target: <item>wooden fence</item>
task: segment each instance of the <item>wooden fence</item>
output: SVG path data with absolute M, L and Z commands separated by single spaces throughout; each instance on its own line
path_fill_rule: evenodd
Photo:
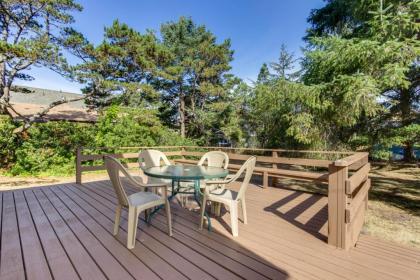
M 257 155 L 257 164 L 253 174 L 262 176 L 262 187 L 266 188 L 269 184 L 269 178 L 287 178 L 324 183 L 328 191 L 328 243 L 339 248 L 348 249 L 355 245 L 363 225 L 365 212 L 367 205 L 370 182 L 368 175 L 370 168 L 368 161 L 368 153 L 360 153 L 325 151 L 296 151 L 277 149 L 258 149 L 211 147 L 181 146 L 151 147 L 163 151 L 169 159 L 176 163 L 195 164 L 206 151 L 213 150 L 222 150 L 227 153 L 231 162 L 228 167 L 232 171 L 239 170 L 241 163 L 253 155 Z M 76 162 L 76 182 L 82 184 L 82 173 L 88 171 L 104 170 L 103 155 L 111 155 L 117 158 L 131 160 L 137 160 L 139 150 L 151 148 L 145 147 L 94 148 L 102 152 L 97 154 L 87 154 L 88 149 L 82 147 L 77 149 Z M 138 162 L 125 162 L 126 167 L 138 167 Z M 107 150 L 131 151 L 129 152 L 109 153 Z

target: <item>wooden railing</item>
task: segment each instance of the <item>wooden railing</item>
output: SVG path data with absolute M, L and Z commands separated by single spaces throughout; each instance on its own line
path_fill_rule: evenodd
M 299 150 L 295 151 L 278 149 L 259 149 L 185 146 L 163 146 L 159 147 L 136 147 L 96 148 L 92 149 L 102 152 L 95 154 L 85 154 L 89 149 L 81 147 L 77 149 L 76 162 L 76 182 L 82 184 L 82 174 L 87 171 L 106 170 L 103 161 L 103 156 L 108 155 L 127 160 L 126 167 L 137 167 L 138 151 L 151 148 L 161 150 L 173 163 L 196 164 L 198 160 L 207 150 L 223 150 L 228 154 L 230 161 L 228 168 L 232 171 L 238 170 L 243 162 L 253 155 L 257 155 L 257 164 L 253 174 L 262 176 L 262 187 L 266 188 L 269 184 L 269 178 L 289 178 L 324 183 L 328 189 L 328 243 L 339 248 L 348 249 L 353 246 L 356 242 L 363 224 L 370 183 L 368 176 L 370 165 L 368 161 L 368 153 L 360 153 L 325 151 L 305 151 Z M 128 152 L 110 153 L 106 150 L 119 150 Z M 91 165 L 86 165 L 87 161 Z
M 368 162 L 368 153 L 356 153 L 343 159 L 335 161 L 329 166 L 328 209 L 328 222 L 329 228 L 328 239 L 328 243 L 337 247 L 342 248 L 347 250 L 356 244 L 358 238 L 364 222 L 365 211 L 367 207 L 368 197 L 368 193 L 370 186 L 370 180 L 368 176 L 370 169 L 370 165 Z M 349 170 L 355 171 L 350 176 Z

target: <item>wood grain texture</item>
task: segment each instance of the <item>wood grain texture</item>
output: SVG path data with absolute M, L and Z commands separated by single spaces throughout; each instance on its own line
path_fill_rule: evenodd
M 1 225 L 1 256 L 0 269 L 3 273 L 1 279 L 30 279 L 50 274 L 56 279 L 93 279 L 98 278 L 123 279 L 324 279 L 420 279 L 420 251 L 379 240 L 361 234 L 356 247 L 348 251 L 336 249 L 327 244 L 327 218 L 328 210 L 326 197 L 270 187 L 264 190 L 252 184 L 247 191 L 248 226 L 239 222 L 239 237 L 232 238 L 229 225 L 230 217 L 228 209 L 223 209 L 220 219 L 212 217 L 213 231 L 198 230 L 199 215 L 197 211 L 183 208 L 174 199 L 172 206 L 174 237 L 166 235 L 166 215 L 159 212 L 149 225 L 140 219 L 135 250 L 128 250 L 125 246 L 127 231 L 127 212 L 123 212 L 120 232 L 116 237 L 112 236 L 116 196 L 108 180 L 81 184 L 68 184 L 17 191 L 0 193 Z M 36 244 L 34 251 L 21 254 L 20 244 L 27 244 L 28 240 Z M 38 260 L 25 260 L 25 254 L 33 254 Z M 128 187 L 127 191 L 132 194 L 136 189 Z M 228 187 L 237 190 L 239 183 Z M 14 246 L 20 250 L 3 250 Z M 361 225 L 358 219 L 356 224 L 355 230 Z M 19 234 L 19 228 L 28 232 Z M 195 204 L 190 204 L 191 209 L 196 208 Z M 24 273 L 31 271 L 31 277 Z M 45 270 L 45 263 L 50 269 Z

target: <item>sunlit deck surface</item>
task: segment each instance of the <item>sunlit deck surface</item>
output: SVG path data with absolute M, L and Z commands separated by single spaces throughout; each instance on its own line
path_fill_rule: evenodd
M 135 250 L 126 249 L 126 213 L 124 211 L 120 234 L 113 238 L 112 231 L 116 198 L 108 180 L 81 184 L 69 184 L 1 192 L 1 246 L 0 279 L 149 279 L 290 279 L 420 279 L 420 251 L 378 240 L 364 235 L 360 237 L 357 247 L 348 252 L 331 247 L 326 244 L 327 218 L 327 198 L 317 195 L 275 188 L 262 189 L 252 184 L 247 193 L 248 225 L 239 224 L 239 238 L 232 239 L 229 230 L 229 213 L 224 213 L 222 218 L 212 220 L 214 228 L 212 232 L 198 230 L 198 213 L 180 207 L 174 199 L 172 206 L 174 233 L 172 238 L 167 235 L 164 211 L 155 216 L 150 226 L 140 222 Z

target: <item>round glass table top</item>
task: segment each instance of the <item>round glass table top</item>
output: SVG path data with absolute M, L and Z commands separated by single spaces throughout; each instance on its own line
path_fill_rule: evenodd
M 220 178 L 228 175 L 228 170 L 222 168 L 206 166 L 188 165 L 168 165 L 170 166 L 152 167 L 143 169 L 144 173 L 149 176 L 158 178 L 171 179 L 197 180 L 204 179 Z

